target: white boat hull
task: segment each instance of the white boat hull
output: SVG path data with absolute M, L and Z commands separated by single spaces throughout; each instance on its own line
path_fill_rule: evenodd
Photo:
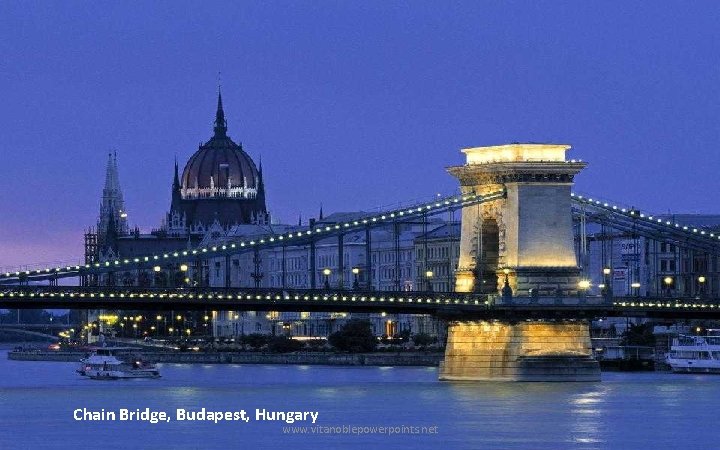
M 720 374 L 720 361 L 716 360 L 694 360 L 682 359 L 668 358 L 667 362 L 670 366 L 673 372 L 678 373 L 715 373 Z
M 158 371 L 154 370 L 144 370 L 122 371 L 110 370 L 106 371 L 100 370 L 87 370 L 83 375 L 92 379 L 101 380 L 126 379 L 147 378 L 159 378 L 161 377 Z
M 103 347 L 95 350 L 95 352 L 86 358 L 81 360 L 81 364 L 77 371 L 80 375 L 88 377 L 92 379 L 101 380 L 131 379 L 144 378 L 160 378 L 160 374 L 154 365 L 145 363 L 138 358 L 133 358 L 128 361 L 127 355 L 123 356 L 120 352 L 130 350 L 129 348 L 119 347 Z

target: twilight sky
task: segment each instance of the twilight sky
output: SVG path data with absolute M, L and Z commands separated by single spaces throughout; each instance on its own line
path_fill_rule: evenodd
M 590 167 L 578 177 L 576 190 L 655 212 L 720 212 L 715 196 L 720 190 L 720 50 L 720 6 L 715 2 L 443 2 L 392 2 L 384 1 L 190 2 L 0 2 L 0 268 L 26 262 L 75 261 L 82 255 L 82 230 L 96 222 L 108 151 L 116 149 L 130 223 L 146 230 L 158 226 L 169 205 L 174 156 L 183 164 L 212 133 L 218 71 L 222 72 L 223 97 L 230 135 L 256 159 L 262 154 L 269 208 L 276 219 L 293 222 L 316 214 L 322 201 L 325 212 L 367 209 L 454 191 L 456 184 L 443 167 L 463 163 L 459 148 L 521 141 L 569 143 L 575 147 L 568 156 L 589 161 Z

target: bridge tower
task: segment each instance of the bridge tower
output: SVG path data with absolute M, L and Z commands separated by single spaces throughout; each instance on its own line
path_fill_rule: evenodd
M 462 212 L 460 257 L 456 274 L 456 292 L 503 293 L 499 301 L 552 303 L 578 300 L 579 269 L 574 249 L 571 207 L 571 188 L 574 178 L 587 164 L 565 159 L 565 153 L 571 146 L 550 144 L 510 144 L 506 145 L 462 149 L 467 158 L 466 164 L 448 169 L 460 182 L 462 192 L 483 194 L 505 189 L 506 197 L 483 204 L 465 207 Z M 592 359 L 588 324 L 583 322 L 555 321 L 525 322 L 460 320 L 449 323 L 445 360 L 440 371 L 440 379 L 447 380 L 586 381 L 600 380 L 599 365 Z
M 465 207 L 462 212 L 461 248 L 455 287 L 456 292 L 497 292 L 502 289 L 506 272 L 514 295 L 528 295 L 530 289 L 539 289 L 540 294 L 554 294 L 570 295 L 576 293 L 579 271 L 574 249 L 570 196 L 574 176 L 585 167 L 586 163 L 566 160 L 564 155 L 571 146 L 543 144 L 512 144 L 508 145 L 462 149 L 467 157 L 467 165 L 448 168 L 449 172 L 460 180 L 461 191 L 482 193 L 496 191 L 505 187 L 506 198 L 480 205 Z

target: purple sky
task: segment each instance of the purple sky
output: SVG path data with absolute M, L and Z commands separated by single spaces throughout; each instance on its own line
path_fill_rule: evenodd
M 0 8 L 0 265 L 74 259 L 82 254 L 82 230 L 96 221 L 107 153 L 116 148 L 130 222 L 146 229 L 158 225 L 169 204 L 173 160 L 176 154 L 182 165 L 212 132 L 218 71 L 222 72 L 223 94 L 230 135 L 256 159 L 262 154 L 269 207 L 276 218 L 287 221 L 316 214 L 321 201 L 326 212 L 364 209 L 454 191 L 456 184 L 443 167 L 463 162 L 459 148 L 519 141 L 572 143 L 570 157 L 589 160 L 591 166 L 578 178 L 577 190 L 656 212 L 720 212 L 715 197 L 720 190 L 720 51 L 720 9 L 715 2 L 616 2 L 611 6 L 581 2 L 319 2 L 5 2 Z

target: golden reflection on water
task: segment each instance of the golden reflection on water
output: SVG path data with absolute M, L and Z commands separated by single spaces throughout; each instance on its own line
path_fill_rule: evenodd
M 561 430 L 564 440 L 557 445 L 584 444 L 582 448 L 596 448 L 605 441 L 604 428 L 608 408 L 607 397 L 615 387 L 598 383 L 550 383 L 478 382 L 474 383 L 448 383 L 450 395 L 458 410 L 458 417 L 463 417 L 469 422 L 483 422 L 489 427 L 505 426 L 508 430 L 532 430 L 538 437 Z

